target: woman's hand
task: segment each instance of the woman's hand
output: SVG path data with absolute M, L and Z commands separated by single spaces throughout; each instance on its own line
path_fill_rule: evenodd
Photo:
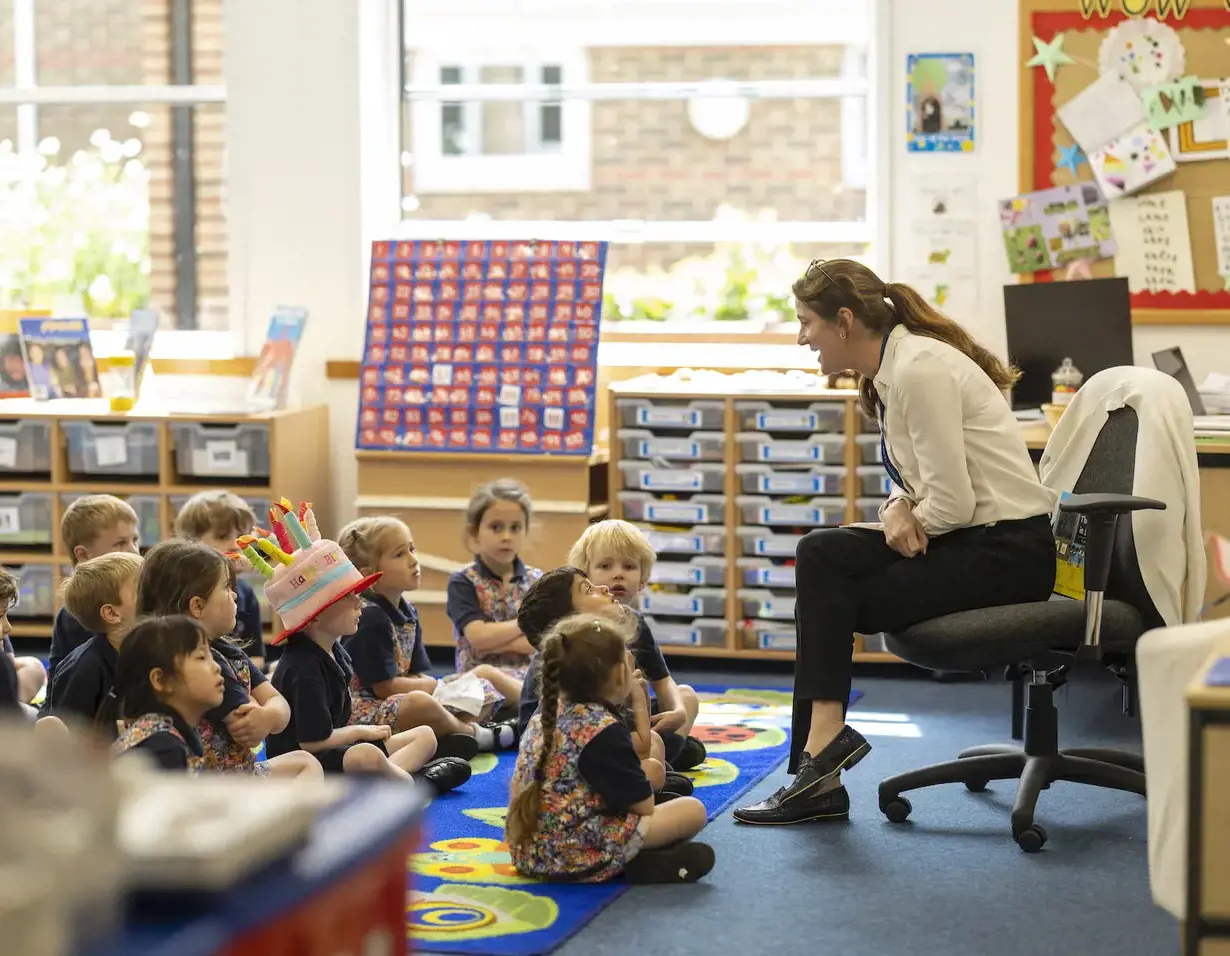
M 921 524 L 914 514 L 909 501 L 899 498 L 886 508 L 882 515 L 882 520 L 886 542 L 891 548 L 907 558 L 926 553 L 928 542 L 927 536 Z

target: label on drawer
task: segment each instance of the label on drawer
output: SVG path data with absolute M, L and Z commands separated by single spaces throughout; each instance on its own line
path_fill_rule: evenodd
M 224 475 L 247 476 L 249 472 L 248 452 L 237 449 L 236 442 L 232 441 L 207 441 L 205 449 L 193 449 L 192 456 L 193 473 L 203 475 Z
M 649 532 L 646 537 L 650 545 L 658 552 L 693 553 L 702 553 L 704 549 L 704 541 L 698 536 L 683 534 L 675 534 L 660 532 Z
M 658 622 L 654 628 L 654 638 L 657 644 L 678 645 L 695 645 L 700 643 L 700 634 L 697 629 L 680 625 L 664 625 Z
M 661 407 L 650 407 L 638 408 L 636 419 L 637 424 L 645 425 L 689 427 L 700 427 L 702 420 L 702 416 L 700 411 L 696 409 Z
M 795 650 L 797 646 L 797 638 L 794 631 L 771 631 L 767 632 L 759 632 L 757 636 L 757 643 L 761 649 L 770 650 Z
M 682 470 L 664 469 L 641 471 L 640 488 L 648 490 L 699 491 L 702 487 L 703 474 L 699 472 Z
M 687 614 L 697 615 L 702 614 L 701 601 L 685 594 L 653 593 L 642 597 L 642 611 L 646 613 Z
M 760 607 L 759 617 L 773 619 L 794 619 L 796 598 L 790 597 L 782 597 L 763 601 Z
M 881 485 L 882 493 L 886 496 L 892 495 L 893 487 L 893 483 L 891 478 L 886 473 L 881 481 Z
M 770 431 L 784 429 L 816 430 L 818 426 L 818 417 L 814 411 L 803 409 L 792 410 L 788 409 L 776 409 L 771 411 L 758 413 L 756 417 L 756 426 L 759 430 Z
M 761 475 L 759 491 L 768 494 L 820 494 L 823 490 L 824 476 L 804 474 L 776 473 Z
M 794 567 L 784 566 L 775 566 L 773 567 L 752 569 L 752 573 L 745 576 L 745 581 L 754 584 L 772 587 L 795 587 Z
M 768 442 L 759 445 L 759 460 L 770 462 L 806 462 L 820 460 L 821 446 L 800 442 Z
M 799 538 L 799 536 L 772 535 L 757 539 L 755 547 L 755 553 L 768 556 L 795 557 Z
M 652 502 L 646 504 L 644 512 L 646 520 L 653 521 L 703 524 L 708 521 L 708 505 L 685 502 Z
M 688 564 L 676 562 L 655 563 L 651 578 L 654 583 L 687 584 L 702 584 L 704 577 L 703 569 Z
M 824 510 L 807 505 L 787 505 L 779 505 L 767 506 L 760 509 L 760 521 L 764 524 L 777 524 L 822 525 L 826 522 Z
M 684 438 L 654 438 L 641 440 L 638 444 L 638 453 L 641 457 L 664 456 L 688 458 L 699 458 L 701 453 L 699 443 Z
M 20 507 L 0 507 L 0 535 L 13 535 L 21 532 Z
M 100 435 L 95 438 L 94 445 L 95 457 L 98 468 L 116 468 L 126 465 L 128 461 L 128 446 L 124 435 Z
M 9 437 L 0 437 L 0 468 L 12 470 L 16 468 L 18 445 L 17 440 Z

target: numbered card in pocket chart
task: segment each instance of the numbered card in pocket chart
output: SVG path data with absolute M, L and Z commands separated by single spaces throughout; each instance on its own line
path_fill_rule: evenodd
M 1115 138 L 1108 144 L 1090 156 L 1090 162 L 1094 175 L 1107 199 L 1114 199 L 1132 194 L 1176 171 L 1176 165 L 1162 133 L 1146 124 L 1140 124 L 1129 132 Z

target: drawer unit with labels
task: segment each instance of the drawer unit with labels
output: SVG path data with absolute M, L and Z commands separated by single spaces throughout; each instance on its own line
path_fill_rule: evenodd
M 794 625 L 761 620 L 751 622 L 751 626 L 744 631 L 744 645 L 750 649 L 776 651 L 795 651 L 797 646 L 797 633 Z
M 802 534 L 779 533 L 768 527 L 750 527 L 741 526 L 735 532 L 741 543 L 741 550 L 744 555 L 750 556 L 795 558 L 798 542 L 802 539 Z
M 885 468 L 881 465 L 858 466 L 857 471 L 860 493 L 865 496 L 881 496 L 886 497 L 892 492 L 892 483 Z
M 726 548 L 726 529 L 722 526 L 708 525 L 679 529 L 646 527 L 641 524 L 640 528 L 652 548 L 660 555 L 724 555 Z
M 687 561 L 669 560 L 656 560 L 648 581 L 653 584 L 692 585 L 701 586 L 719 586 L 725 583 L 726 562 L 724 557 L 698 556 Z
M 641 594 L 639 600 L 639 609 L 645 614 L 659 616 L 697 617 L 720 617 L 725 611 L 726 589 L 699 587 L 679 592 L 665 591 L 646 591 Z
M 620 398 L 616 403 L 618 414 L 614 420 L 625 428 L 638 428 L 690 430 L 719 429 L 724 425 L 725 401 L 702 400 L 682 401 L 662 400 L 646 398 Z
M 29 475 L 33 477 L 49 478 L 51 470 L 51 448 L 50 423 L 32 418 L 28 420 L 0 422 L 0 478 L 10 478 L 16 475 Z
M 738 464 L 735 469 L 739 477 L 739 488 L 746 494 L 774 495 L 839 496 L 845 493 L 846 468 L 841 465 L 815 466 L 793 469 L 757 464 Z
M 647 492 L 633 491 L 618 492 L 624 516 L 631 521 L 643 521 L 659 524 L 684 525 L 709 524 L 719 524 L 725 521 L 726 499 L 723 495 L 698 494 L 686 499 L 664 499 Z
M 859 434 L 855 439 L 858 450 L 859 460 L 863 465 L 874 464 L 882 464 L 881 449 L 881 437 L 878 432 L 873 434 Z
M 270 473 L 269 431 L 267 426 L 258 424 L 218 425 L 193 423 L 172 424 L 170 428 L 175 448 L 176 468 L 180 476 L 213 479 L 218 478 L 245 479 L 268 478 Z
M 640 490 L 665 493 L 720 492 L 724 489 L 726 472 L 724 464 L 710 463 L 686 465 L 682 463 L 669 467 L 644 461 L 622 461 L 617 463 L 623 478 L 623 488 L 627 490 Z
M 796 595 L 793 590 L 776 591 L 767 589 L 740 589 L 737 593 L 742 609 L 742 613 L 745 618 L 758 618 L 794 621 Z
M 740 432 L 736 437 L 742 461 L 756 463 L 789 464 L 813 464 L 844 465 L 846 440 L 844 435 L 823 434 L 813 435 L 807 438 L 776 438 L 762 433 L 750 432 Z
M 739 496 L 735 499 L 743 523 L 774 526 L 835 526 L 843 523 L 845 512 L 845 500 L 841 498 L 818 497 L 802 502 L 797 502 L 764 496 Z
M 665 620 L 646 616 L 645 621 L 652 633 L 657 644 L 665 646 L 724 646 L 727 629 L 726 621 L 722 617 L 706 618 L 698 618 L 691 621 Z
M 18 602 L 7 610 L 10 618 L 17 618 L 51 617 L 55 612 L 54 591 L 54 571 L 50 565 L 26 565 L 7 568 L 18 580 Z
M 117 476 L 158 478 L 159 473 L 158 424 L 143 422 L 111 423 L 84 421 L 65 421 L 61 425 L 67 441 L 68 455 L 68 470 L 71 476 Z
M 624 457 L 634 459 L 654 459 L 684 462 L 695 461 L 719 461 L 723 460 L 725 437 L 724 433 L 699 431 L 679 436 L 656 434 L 648 430 L 632 429 L 622 429 L 616 434 Z
M 882 498 L 861 498 L 857 500 L 858 520 L 861 522 L 876 522 L 880 521 L 879 512 L 880 507 L 886 499 Z
M 43 492 L 29 492 L 17 494 L 0 494 L 0 546 L 12 548 L 30 546 L 41 549 L 50 546 L 53 541 L 52 494 Z
M 795 587 L 795 568 L 791 565 L 776 563 L 766 558 L 752 558 L 743 557 L 736 559 L 739 570 L 739 580 L 747 588 L 780 588 L 789 589 Z
M 816 402 L 795 406 L 759 401 L 735 401 L 738 427 L 746 431 L 769 432 L 800 432 L 811 433 L 844 431 L 845 402 Z

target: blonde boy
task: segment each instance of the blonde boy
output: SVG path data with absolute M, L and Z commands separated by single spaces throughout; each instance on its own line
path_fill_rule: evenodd
M 636 608 L 639 594 L 647 585 L 656 557 L 643 532 L 625 520 L 609 519 L 590 525 L 573 546 L 569 556 L 569 564 L 584 571 L 593 586 L 606 588 L 614 599 L 628 607 Z M 667 760 L 675 770 L 690 769 L 706 759 L 702 742 L 688 736 L 696 720 L 699 705 L 693 688 L 675 682 L 643 616 L 638 615 L 639 627 L 631 647 L 638 667 L 654 692 L 655 698 L 651 726 L 662 736 Z
M 256 523 L 256 516 L 246 500 L 228 491 L 217 490 L 198 493 L 185 502 L 176 518 L 176 531 L 179 536 L 202 543 L 224 555 L 236 551 L 235 538 L 251 533 Z M 266 662 L 260 604 L 255 591 L 245 579 L 235 577 L 236 627 L 233 636 L 240 647 L 244 649 L 254 665 L 263 670 Z M 248 569 L 245 562 L 233 562 L 237 573 Z
M 136 617 L 136 590 L 143 559 L 139 555 L 123 551 L 109 553 L 81 562 L 62 589 L 65 609 L 91 633 L 90 639 L 61 661 L 47 694 L 44 711 L 52 716 L 96 724 L 108 737 L 114 737 L 116 713 L 106 713 L 115 676 L 120 645 Z
M 139 550 L 138 517 L 130 505 L 113 495 L 100 494 L 80 496 L 68 506 L 61 521 L 61 537 L 74 566 L 89 559 L 113 552 L 137 554 Z M 53 627 L 47 672 L 47 682 L 49 689 L 59 665 L 71 652 L 95 635 L 66 608 L 60 608 Z

